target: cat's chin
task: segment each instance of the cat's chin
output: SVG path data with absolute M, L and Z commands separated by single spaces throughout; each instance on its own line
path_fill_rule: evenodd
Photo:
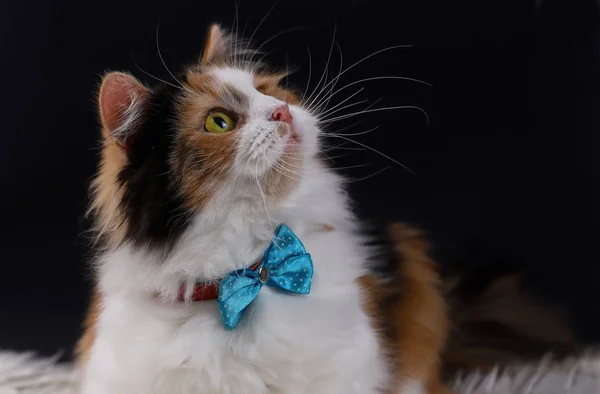
M 298 134 L 296 133 L 295 128 L 291 127 L 290 134 L 287 141 L 285 149 L 286 152 L 291 150 L 295 147 L 300 145 L 300 138 Z

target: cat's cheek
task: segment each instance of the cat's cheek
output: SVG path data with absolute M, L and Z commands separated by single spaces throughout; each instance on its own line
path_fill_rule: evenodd
M 316 119 L 302 109 L 297 107 L 291 106 L 290 109 L 293 119 L 295 131 L 298 136 L 301 146 L 310 157 L 318 151 L 318 136 L 320 132 L 319 127 L 318 129 Z

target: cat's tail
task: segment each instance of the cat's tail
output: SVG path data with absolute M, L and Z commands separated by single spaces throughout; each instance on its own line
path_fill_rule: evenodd
M 547 299 L 542 299 L 526 286 L 522 269 L 502 263 L 490 263 L 483 261 L 465 262 L 449 261 L 429 246 L 422 233 L 406 225 L 395 224 L 391 226 L 393 242 L 398 254 L 403 256 L 405 269 L 415 268 L 403 274 L 409 282 L 417 284 L 417 289 L 430 289 L 432 284 L 438 287 L 439 295 L 445 302 L 445 308 L 432 308 L 436 311 L 445 311 L 449 326 L 441 359 L 442 375 L 447 378 L 462 370 L 489 370 L 495 367 L 517 363 L 538 361 L 549 353 L 558 358 L 576 353 L 580 348 L 565 310 Z M 429 291 L 430 298 L 416 297 L 421 293 L 412 291 L 412 297 L 422 309 L 436 304 L 438 297 L 430 297 L 433 293 Z M 436 267 L 432 260 L 424 259 L 427 254 L 444 261 Z M 422 278 L 442 278 L 424 281 Z M 445 271 L 438 277 L 438 271 Z M 427 323 L 419 326 L 426 327 Z
M 490 266 L 485 264 L 475 264 L 471 266 L 464 264 L 453 273 L 443 278 L 442 291 L 447 302 L 449 315 L 452 326 L 442 358 L 446 376 L 460 370 L 488 370 L 497 366 L 538 361 L 543 357 L 549 355 L 559 358 L 577 353 L 580 346 L 568 317 L 566 310 L 557 304 L 534 293 L 525 283 L 523 270 L 498 264 Z

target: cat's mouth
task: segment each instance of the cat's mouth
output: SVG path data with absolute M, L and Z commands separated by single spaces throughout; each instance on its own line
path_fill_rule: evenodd
M 291 126 L 289 131 L 289 135 L 287 143 L 288 146 L 298 145 L 300 143 L 300 139 L 294 127 L 292 126 Z

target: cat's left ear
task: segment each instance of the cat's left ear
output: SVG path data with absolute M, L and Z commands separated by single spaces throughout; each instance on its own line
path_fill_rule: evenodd
M 138 131 L 139 124 L 145 112 L 151 92 L 140 82 L 136 78 L 129 74 L 118 72 L 112 72 L 105 75 L 103 78 L 98 97 L 98 106 L 100 118 L 102 124 L 103 136 L 108 142 L 113 142 L 120 146 L 126 153 L 129 147 L 129 143 Z
M 231 54 L 230 40 L 231 40 L 230 35 L 217 24 L 212 24 L 209 29 L 206 40 L 203 53 L 201 59 L 201 64 L 220 63 L 227 61 Z

